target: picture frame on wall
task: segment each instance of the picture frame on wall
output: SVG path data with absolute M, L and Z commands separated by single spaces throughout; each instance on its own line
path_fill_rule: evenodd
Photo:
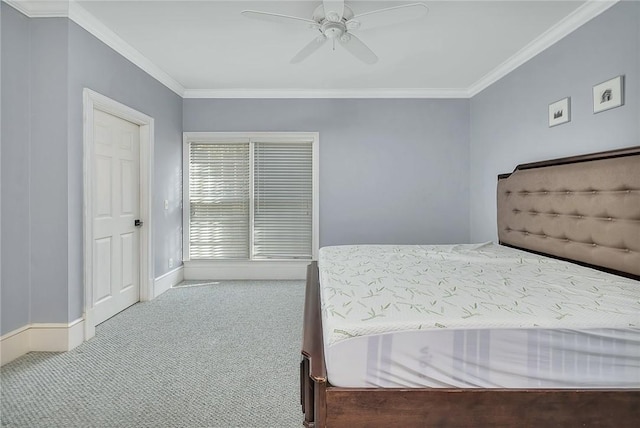
M 593 110 L 594 114 L 597 113 L 615 108 L 624 105 L 624 76 L 620 75 L 612 79 L 593 86 Z
M 570 111 L 570 97 L 567 97 L 549 104 L 548 117 L 549 123 L 549 127 L 552 127 L 569 122 L 571 120 Z

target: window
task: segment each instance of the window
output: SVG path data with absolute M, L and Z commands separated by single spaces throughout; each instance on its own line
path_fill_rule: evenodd
M 243 144 L 190 142 L 188 173 L 189 175 L 188 199 L 189 211 L 189 259 L 249 259 L 249 229 L 250 181 L 249 144 Z
M 317 133 L 185 133 L 184 144 L 184 260 L 260 261 L 279 260 L 311 260 L 317 256 Z

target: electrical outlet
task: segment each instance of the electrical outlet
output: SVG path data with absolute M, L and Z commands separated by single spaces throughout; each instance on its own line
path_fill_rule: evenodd
M 169 258 L 168 265 L 169 268 L 172 268 L 174 264 L 174 262 L 173 258 Z

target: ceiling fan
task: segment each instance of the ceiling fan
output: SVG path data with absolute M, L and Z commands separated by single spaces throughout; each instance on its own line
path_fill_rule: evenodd
M 324 0 L 315 10 L 311 19 L 291 16 L 270 12 L 251 10 L 245 10 L 240 13 L 246 17 L 283 23 L 300 24 L 317 32 L 316 36 L 291 59 L 291 63 L 299 63 L 316 51 L 328 40 L 332 41 L 334 50 L 336 42 L 357 58 L 367 64 L 375 64 L 378 60 L 376 54 L 359 39 L 352 31 L 363 30 L 395 24 L 422 17 L 428 12 L 427 6 L 423 3 L 406 4 L 363 13 L 355 15 L 350 7 L 345 4 L 344 0 Z

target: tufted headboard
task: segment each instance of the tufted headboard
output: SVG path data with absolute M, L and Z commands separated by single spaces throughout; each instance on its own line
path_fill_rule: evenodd
M 501 244 L 572 261 L 640 280 L 640 146 L 626 149 L 520 165 L 511 174 L 503 174 L 498 177 L 497 202 L 498 236 Z

